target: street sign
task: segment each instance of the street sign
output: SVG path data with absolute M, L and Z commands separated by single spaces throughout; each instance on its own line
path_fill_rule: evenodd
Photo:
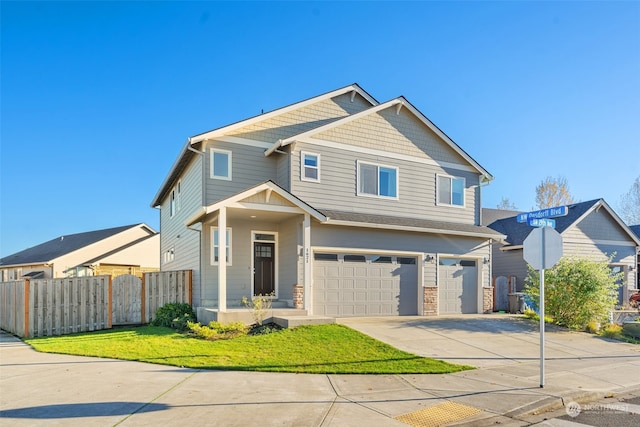
M 534 228 L 529 235 L 524 241 L 523 246 L 523 257 L 534 269 L 539 270 L 539 278 L 540 282 L 539 291 L 540 343 L 540 388 L 544 387 L 545 379 L 545 369 L 544 365 L 545 357 L 545 323 L 544 319 L 545 315 L 545 269 L 553 267 L 562 256 L 562 236 L 553 228 L 545 226 L 538 228 Z
M 557 206 L 559 207 L 554 207 L 526 213 L 518 214 L 517 217 L 517 222 L 522 223 L 528 222 L 529 219 L 540 219 L 557 217 L 564 216 L 568 214 L 568 206 Z
M 544 218 L 545 219 L 540 219 L 530 218 L 532 219 L 528 219 L 528 224 L 529 226 L 538 227 L 546 227 L 555 228 L 556 223 L 554 219 L 550 219 Z
M 562 256 L 563 252 L 562 241 L 562 237 L 555 229 L 547 227 L 541 228 L 534 228 L 529 235 L 524 241 L 523 248 L 523 257 L 535 270 L 547 269 L 553 267 Z

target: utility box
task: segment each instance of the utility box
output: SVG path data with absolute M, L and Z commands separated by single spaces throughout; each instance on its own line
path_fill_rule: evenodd
M 526 306 L 524 293 L 512 293 L 508 295 L 509 303 L 509 312 L 513 314 L 518 313 L 524 313 Z

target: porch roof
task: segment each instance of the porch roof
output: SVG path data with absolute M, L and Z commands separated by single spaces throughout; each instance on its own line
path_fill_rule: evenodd
M 267 201 L 270 199 L 272 193 L 284 199 L 291 204 L 290 208 L 300 213 L 306 213 L 320 222 L 326 222 L 326 216 L 286 190 L 271 181 L 267 181 L 253 187 L 210 205 L 204 206 L 185 221 L 185 226 L 190 226 L 199 222 L 208 215 L 215 212 L 224 207 L 238 207 L 260 209 L 268 210 L 269 206 L 273 209 L 287 210 L 287 207 L 278 207 L 274 205 L 264 204 L 246 203 L 242 204 L 242 201 L 258 194 L 265 192 Z

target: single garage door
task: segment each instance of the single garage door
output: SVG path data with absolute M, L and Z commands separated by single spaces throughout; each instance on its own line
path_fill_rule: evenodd
M 418 258 L 401 256 L 323 253 L 315 253 L 314 258 L 314 314 L 337 317 L 352 316 L 417 315 Z
M 438 275 L 439 285 L 439 314 L 460 314 L 477 313 L 478 309 L 477 305 L 478 299 L 478 274 L 476 260 L 458 259 L 440 258 Z

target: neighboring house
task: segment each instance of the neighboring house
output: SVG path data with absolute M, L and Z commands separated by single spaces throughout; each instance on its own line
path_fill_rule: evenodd
M 636 278 L 637 282 L 636 290 L 640 290 L 640 251 L 639 249 L 637 256 Z M 640 224 L 637 225 L 634 225 L 629 227 L 635 234 L 640 240 Z
M 624 278 L 620 288 L 619 303 L 627 302 L 629 290 L 637 288 L 637 254 L 640 247 L 640 239 L 618 216 L 603 199 L 598 199 L 569 205 L 568 215 L 555 218 L 557 231 L 561 234 L 563 241 L 563 257 L 587 257 L 599 260 L 604 260 L 613 255 L 610 265 L 614 272 L 624 272 Z M 483 224 L 507 236 L 506 241 L 493 247 L 493 276 L 515 277 L 516 288 L 511 291 L 522 291 L 528 274 L 527 265 L 523 258 L 523 242 L 532 229 L 527 223 L 517 223 L 516 217 L 519 212 L 493 209 L 483 209 Z
M 0 281 L 18 280 L 24 277 L 37 278 L 51 278 L 89 276 L 104 274 L 129 274 L 140 275 L 145 271 L 159 271 L 159 253 L 160 235 L 150 227 L 142 223 L 138 224 L 62 236 L 44 243 L 4 257 L 0 261 Z
M 305 314 L 328 316 L 419 315 L 484 312 L 491 304 L 491 242 L 504 236 L 480 225 L 481 187 L 494 178 L 402 96 L 380 104 L 357 84 L 352 85 L 189 138 L 154 198 L 151 206 L 160 208 L 162 270 L 193 269 L 193 302 L 201 321 L 224 318 L 225 314 L 240 306 L 242 297 L 273 295 L 275 305 L 300 308 Z

